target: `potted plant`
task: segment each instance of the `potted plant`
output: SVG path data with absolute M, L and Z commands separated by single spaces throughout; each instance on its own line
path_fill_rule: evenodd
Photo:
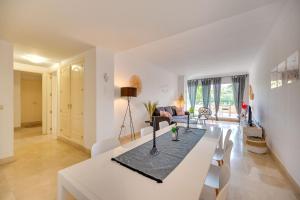
M 193 117 L 194 115 L 195 108 L 194 107 L 190 107 L 189 111 L 190 115 L 191 113 Z
M 153 102 L 149 101 L 150 102 L 144 103 L 144 105 L 146 110 L 147 110 L 150 123 L 152 120 L 152 116 L 158 104 L 157 102 Z
M 177 127 L 177 123 L 174 127 L 173 126 L 171 130 L 172 134 L 172 140 L 175 141 L 179 141 L 178 136 L 178 132 L 179 128 Z

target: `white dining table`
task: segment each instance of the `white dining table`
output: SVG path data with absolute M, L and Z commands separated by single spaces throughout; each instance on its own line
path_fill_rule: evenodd
M 163 181 L 163 183 L 159 183 L 127 168 L 111 160 L 111 158 L 117 156 L 142 144 L 152 139 L 152 134 L 143 137 L 92 158 L 64 169 L 58 172 L 58 187 L 57 196 L 58 200 L 65 200 L 68 193 L 79 200 L 198 200 L 204 185 L 205 179 L 209 169 L 213 155 L 223 130 L 219 127 L 206 125 L 206 133 L 180 163 Z M 157 131 L 157 136 L 167 132 L 172 128 L 169 126 Z

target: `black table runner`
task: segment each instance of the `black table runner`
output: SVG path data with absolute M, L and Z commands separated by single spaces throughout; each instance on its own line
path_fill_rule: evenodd
M 204 135 L 206 129 L 202 129 L 192 128 L 188 129 L 184 127 L 179 127 L 179 137 L 180 141 L 172 141 L 171 131 L 161 135 L 156 138 L 156 145 L 160 154 L 154 156 L 150 155 L 150 151 L 152 148 L 152 140 L 147 142 L 116 157 L 112 158 L 112 160 L 117 162 L 122 165 L 147 177 L 152 179 L 160 183 L 170 174 L 185 157 Z

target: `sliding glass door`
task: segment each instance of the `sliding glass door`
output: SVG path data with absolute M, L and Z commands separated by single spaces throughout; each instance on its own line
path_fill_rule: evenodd
M 219 119 L 224 119 L 228 118 L 237 119 L 238 117 L 235 106 L 234 105 L 233 90 L 232 83 L 225 83 L 227 84 L 222 84 L 221 87 L 220 102 L 218 115 Z M 203 106 L 202 87 L 200 84 L 197 89 L 196 98 L 196 104 L 194 110 L 194 115 L 197 116 L 198 114 L 198 109 Z M 215 88 L 211 87 L 209 105 L 209 107 L 212 111 L 214 117 L 215 115 L 214 92 L 213 89 Z M 190 106 L 187 107 L 190 108 Z

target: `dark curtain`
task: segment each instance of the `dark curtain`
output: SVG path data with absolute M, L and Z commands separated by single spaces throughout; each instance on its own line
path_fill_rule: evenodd
M 209 106 L 210 95 L 211 85 L 211 79 L 202 79 L 201 81 L 202 85 L 202 89 L 203 103 L 204 107 L 208 108 Z
M 190 104 L 192 108 L 195 108 L 196 99 L 196 95 L 198 84 L 198 80 L 188 80 L 188 88 L 189 98 Z
M 238 115 L 240 115 L 241 111 L 242 104 L 244 95 L 245 84 L 247 76 L 248 75 L 237 75 L 232 77 L 233 88 L 233 92 L 235 105 Z
M 220 101 L 221 85 L 222 78 L 218 77 L 219 78 L 214 78 L 212 79 L 214 90 L 214 96 L 215 110 L 216 114 L 215 112 L 216 120 L 218 120 L 218 114 Z

